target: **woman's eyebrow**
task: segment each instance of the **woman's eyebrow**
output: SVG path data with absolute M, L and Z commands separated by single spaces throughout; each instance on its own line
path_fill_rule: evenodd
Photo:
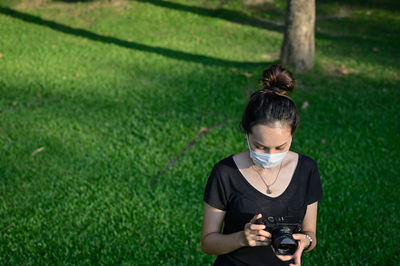
M 278 146 L 276 146 L 276 148 L 280 148 L 284 146 L 289 142 L 287 140 L 286 142 Z M 265 148 L 270 148 L 268 147 L 263 145 L 257 141 L 256 142 L 257 145 Z

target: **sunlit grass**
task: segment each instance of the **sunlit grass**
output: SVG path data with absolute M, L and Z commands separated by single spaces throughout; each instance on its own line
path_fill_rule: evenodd
M 176 1 L 174 7 L 164 7 L 148 1 L 103 1 L 71 3 L 44 1 L 38 6 L 20 1 L 1 2 L 31 18 L 31 23 L 4 11 L 0 12 L 0 46 L 0 257 L 1 265 L 49 264 L 206 265 L 215 259 L 200 252 L 203 189 L 210 170 L 218 160 L 247 147 L 238 126 L 248 92 L 255 89 L 262 70 L 278 60 L 283 28 L 272 21 L 283 12 L 284 0 L 265 4 L 264 9 L 247 6 L 237 1 L 228 1 L 223 7 L 226 13 L 212 13 L 219 1 Z M 317 21 L 316 40 L 317 50 L 315 68 L 305 74 L 295 74 L 298 83 L 293 96 L 299 107 L 306 101 L 310 104 L 301 111 L 301 125 L 294 138 L 293 150 L 309 155 L 318 161 L 326 198 L 320 203 L 318 230 L 319 244 L 316 250 L 305 256 L 304 265 L 383 265 L 398 262 L 397 246 L 399 221 L 396 211 L 399 164 L 399 72 L 395 42 L 399 40 L 398 14 L 390 9 L 325 3 L 316 9 L 324 15 L 343 9 L 348 11 L 346 17 L 321 18 Z M 231 15 L 233 11 L 248 19 L 239 24 Z M 362 15 L 370 9 L 376 16 Z M 212 128 L 208 134 L 201 135 L 205 128 Z M 184 150 L 196 138 L 194 145 Z

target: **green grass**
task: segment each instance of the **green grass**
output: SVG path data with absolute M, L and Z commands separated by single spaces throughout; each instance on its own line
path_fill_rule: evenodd
M 177 265 L 207 265 L 215 259 L 200 251 L 203 189 L 211 168 L 218 160 L 247 148 L 238 126 L 248 91 L 255 89 L 262 70 L 278 60 L 281 45 L 284 1 L 277 1 L 258 7 L 247 6 L 239 1 L 228 1 L 221 6 L 219 1 L 92 1 L 71 3 L 44 1 L 3 1 L 0 14 L 0 135 L 0 265 L 74 264 Z M 300 107 L 305 100 L 310 106 L 301 112 L 301 125 L 294 138 L 293 150 L 309 155 L 318 161 L 325 195 L 319 206 L 318 230 L 319 244 L 313 252 L 305 255 L 304 265 L 394 265 L 400 262 L 398 251 L 399 233 L 398 196 L 400 163 L 399 86 L 398 44 L 400 39 L 399 5 L 392 1 L 369 1 L 365 2 L 323 1 L 317 2 L 316 59 L 314 69 L 305 74 L 295 74 L 298 83 L 293 97 Z M 338 70 L 342 64 L 352 73 L 342 75 Z M 200 135 L 201 128 L 212 128 L 208 134 Z M 188 149 L 184 148 L 197 138 L 197 142 Z M 42 151 L 30 156 L 37 149 L 42 147 Z M 172 166 L 165 165 L 178 158 Z

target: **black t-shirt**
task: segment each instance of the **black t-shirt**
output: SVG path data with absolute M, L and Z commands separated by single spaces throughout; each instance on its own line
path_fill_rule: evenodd
M 256 214 L 260 213 L 265 217 L 274 216 L 272 217 L 295 216 L 303 221 L 307 206 L 323 198 L 322 186 L 316 162 L 312 159 L 304 155 L 299 154 L 298 162 L 291 180 L 285 191 L 277 197 L 270 197 L 260 192 L 248 182 L 238 169 L 233 159 L 233 155 L 222 160 L 215 165 L 209 177 L 205 190 L 204 201 L 211 206 L 226 212 L 223 229 L 223 234 L 229 234 L 243 230 L 246 223 L 248 223 Z M 213 265 L 289 265 L 289 263 L 279 260 L 272 251 L 271 247 L 262 246 L 258 247 L 242 247 L 228 254 L 219 256 Z

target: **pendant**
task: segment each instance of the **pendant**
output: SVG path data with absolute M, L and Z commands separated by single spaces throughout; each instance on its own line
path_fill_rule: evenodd
M 266 193 L 268 194 L 272 194 L 272 192 L 268 186 L 267 189 Z

